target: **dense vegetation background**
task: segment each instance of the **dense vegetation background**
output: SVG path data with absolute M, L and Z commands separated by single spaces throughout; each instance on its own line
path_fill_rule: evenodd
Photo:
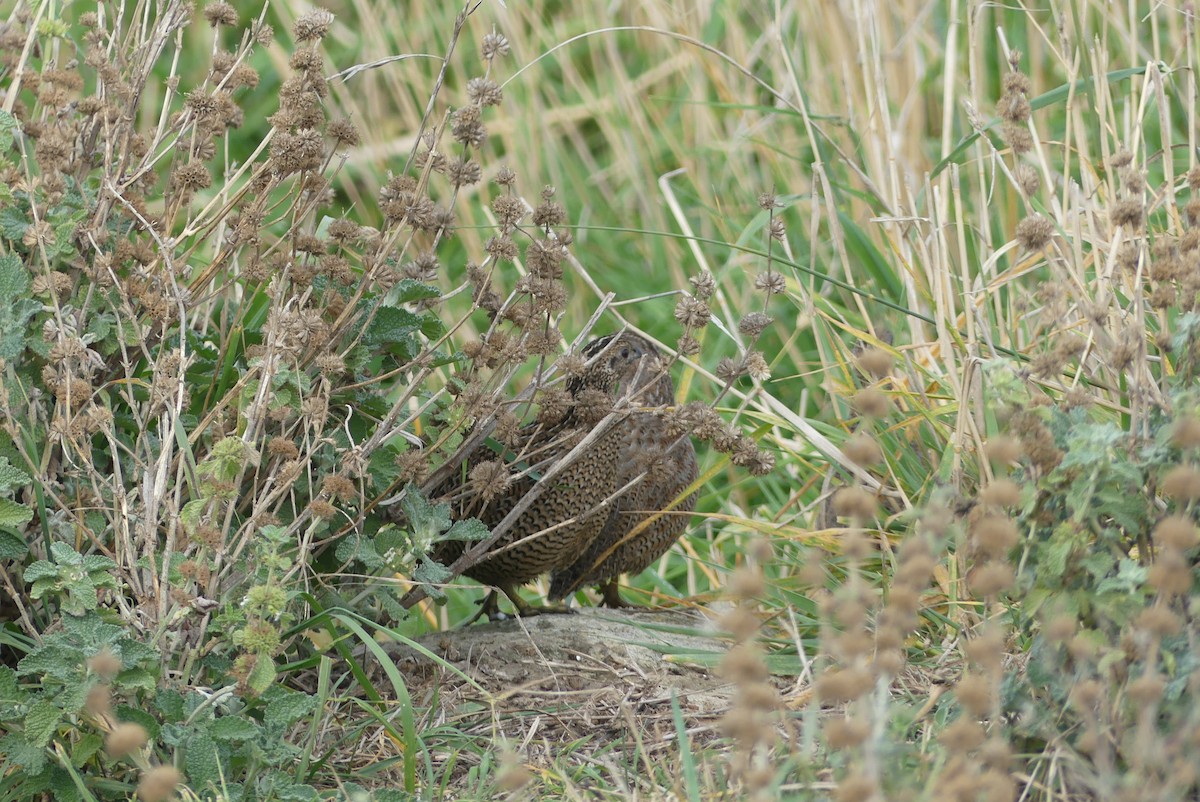
M 496 798 L 1189 799 L 1197 793 L 1196 501 L 1199 497 L 1200 226 L 1195 20 L 1187 6 L 1053 2 L 1042 8 L 966 3 L 483 3 L 465 8 L 364 1 L 316 9 L 282 0 L 266 5 L 0 3 L 0 424 L 0 799 Z M 430 558 L 438 540 L 492 537 L 423 496 L 453 465 L 473 424 L 521 422 L 503 401 L 527 390 L 521 416 L 545 414 L 580 342 L 628 324 L 679 355 L 673 376 L 696 427 L 704 483 L 687 538 L 624 591 L 633 600 L 708 610 L 728 647 L 704 656 L 737 691 L 709 723 L 676 704 L 667 730 L 630 712 L 615 731 L 568 741 L 481 691 L 465 711 L 432 692 L 416 698 L 388 660 L 382 678 L 365 670 L 379 639 L 404 640 L 465 621 L 482 593 Z

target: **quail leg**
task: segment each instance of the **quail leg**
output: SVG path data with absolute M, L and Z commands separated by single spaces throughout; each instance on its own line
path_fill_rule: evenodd
M 506 594 L 520 617 L 529 617 L 541 614 L 568 614 L 576 612 L 571 608 L 563 605 L 530 605 L 521 599 L 515 587 L 511 586 L 500 586 L 500 590 Z
M 496 591 L 492 590 L 484 599 L 478 602 L 479 606 L 479 610 L 464 623 L 463 626 L 468 626 L 483 617 L 486 616 L 489 621 L 501 620 L 507 617 L 499 609 L 498 595 Z
M 615 577 L 598 587 L 602 594 L 602 605 L 613 609 L 628 608 L 637 608 L 638 606 L 624 600 L 619 593 L 617 580 Z

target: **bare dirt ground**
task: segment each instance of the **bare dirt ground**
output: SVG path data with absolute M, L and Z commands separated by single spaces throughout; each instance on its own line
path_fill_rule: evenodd
M 730 690 L 708 667 L 727 650 L 727 644 L 708 632 L 712 629 L 704 615 L 689 611 L 620 610 L 586 608 L 569 615 L 546 615 L 484 623 L 423 637 L 420 643 L 494 695 L 503 698 L 547 695 L 572 697 L 578 702 L 637 700 L 644 704 L 659 699 L 668 700 L 673 692 L 692 706 L 724 705 Z M 420 684 L 423 677 L 468 683 L 412 649 L 397 645 L 390 650 L 400 667 Z
M 728 708 L 734 689 L 711 670 L 729 645 L 714 635 L 708 617 L 693 611 L 615 610 L 585 608 L 571 615 L 548 615 L 480 624 L 426 636 L 419 642 L 446 664 L 397 643 L 386 647 L 404 676 L 415 707 L 428 710 L 427 726 L 451 725 L 456 730 L 523 744 L 526 757 L 537 763 L 537 743 L 547 749 L 546 759 L 553 759 L 551 744 L 585 741 L 585 752 L 637 738 L 649 750 L 666 746 L 675 738 L 672 697 L 677 701 L 692 736 L 704 740 L 716 736 L 715 722 Z

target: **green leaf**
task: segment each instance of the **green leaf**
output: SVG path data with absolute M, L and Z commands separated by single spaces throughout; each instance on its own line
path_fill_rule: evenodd
M 0 456 L 0 492 L 9 492 L 15 489 L 27 486 L 32 483 L 32 478 L 24 471 L 12 465 L 7 457 Z
M 162 689 L 155 695 L 154 704 L 165 722 L 178 722 L 183 720 L 187 714 L 183 696 L 180 692 L 173 689 Z
M 234 741 L 232 742 L 251 740 L 257 738 L 261 731 L 260 727 L 248 718 L 236 716 L 228 716 L 215 720 L 208 730 L 213 739 L 221 741 Z
M 482 540 L 488 537 L 491 533 L 487 526 L 481 521 L 475 518 L 469 518 L 453 522 L 452 526 L 443 535 L 435 540 L 444 541 L 454 540 L 472 542 Z
M 316 790 L 308 785 L 295 783 L 284 774 L 279 774 L 280 781 L 273 787 L 273 798 L 287 802 L 309 802 L 320 798 Z
M 39 700 L 31 706 L 24 720 L 25 736 L 26 741 L 33 746 L 44 747 L 49 743 L 62 719 L 63 711 L 55 705 L 45 700 Z
M 82 566 L 85 571 L 90 574 L 97 572 L 108 572 L 116 569 L 116 563 L 110 558 L 100 555 L 84 555 Z M 106 578 L 112 582 L 114 578 L 110 576 Z M 99 582 L 98 578 L 93 578 L 93 581 Z
M 67 544 L 60 541 L 56 541 L 51 544 L 50 550 L 53 561 L 61 566 L 82 566 L 83 561 L 82 556 Z
M 116 716 L 119 721 L 124 722 L 137 723 L 143 727 L 151 740 L 157 739 L 161 730 L 159 722 L 147 711 L 126 705 L 119 705 L 116 710 Z
M 55 564 L 45 560 L 37 560 L 25 569 L 23 576 L 26 583 L 35 583 L 40 580 L 49 579 L 57 579 L 59 574 L 58 568 Z
M 413 573 L 413 580 L 423 584 L 428 595 L 436 601 L 444 600 L 445 595 L 436 585 L 450 581 L 451 573 L 447 567 L 433 560 L 424 559 Z
M 441 291 L 438 287 L 420 282 L 413 279 L 406 278 L 401 280 L 389 293 L 389 300 L 393 300 L 390 295 L 395 295 L 394 303 L 407 303 L 419 300 L 433 299 L 441 296 Z
M 194 534 L 201 521 L 204 511 L 211 502 L 206 497 L 189 501 L 185 503 L 180 513 L 180 519 L 186 533 L 190 535 Z
M 103 740 L 101 736 L 95 733 L 85 733 L 73 746 L 70 757 L 72 765 L 76 767 L 81 767 L 97 754 L 103 744 Z
M 385 562 L 377 550 L 373 540 L 358 533 L 351 533 L 341 540 L 335 549 L 335 558 L 342 563 L 348 563 L 352 561 L 360 562 L 369 570 L 377 570 L 385 566 Z
M 15 133 L 21 130 L 19 122 L 15 116 L 9 112 L 5 111 L 0 111 L 0 154 L 6 152 L 13 144 Z
M 420 316 L 407 310 L 385 306 L 379 308 L 375 316 L 365 333 L 364 340 L 370 346 L 383 346 L 400 343 L 404 341 L 421 328 L 422 320 Z
M 260 655 L 247 678 L 247 685 L 257 694 L 263 693 L 276 681 L 276 668 L 273 659 L 267 656 Z
M 447 503 L 432 504 L 422 495 L 416 485 L 409 483 L 401 503 L 408 520 L 410 534 L 417 549 L 423 553 L 428 552 L 430 546 L 442 532 L 451 527 L 450 507 Z
M 262 694 L 267 703 L 264 715 L 264 723 L 268 728 L 281 729 L 288 727 L 317 708 L 317 699 L 313 696 L 274 685 Z
M 7 299 L 0 306 L 0 359 L 15 361 L 24 352 L 26 339 L 29 330 L 28 321 L 41 308 L 41 304 L 29 296 L 30 288 L 30 277 L 17 257 L 11 253 L 0 256 L 0 298 Z
M 46 753 L 44 747 L 34 745 L 29 743 L 18 733 L 13 733 L 0 739 L 0 756 L 6 759 L 6 765 L 16 766 L 24 769 L 27 774 L 37 774 L 46 766 Z
M 195 733 L 187 742 L 185 748 L 184 769 L 189 782 L 189 787 L 205 796 L 203 792 L 209 789 L 222 787 L 222 779 L 220 769 L 220 761 L 216 743 L 205 731 Z
M 49 778 L 49 786 L 55 802 L 76 802 L 82 799 L 81 791 L 71 773 L 60 766 L 52 766 Z M 94 798 L 89 795 L 89 799 Z
M 14 533 L 0 529 L 0 559 L 5 559 L 17 561 L 22 560 L 28 553 L 28 548 L 23 539 Z

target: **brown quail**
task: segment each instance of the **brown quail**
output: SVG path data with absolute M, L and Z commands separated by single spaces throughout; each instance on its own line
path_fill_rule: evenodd
M 563 607 L 533 607 L 520 600 L 515 588 L 542 574 L 567 567 L 599 533 L 610 517 L 619 459 L 625 447 L 627 421 L 619 420 L 560 473 L 479 562 L 463 571 L 466 576 L 500 589 L 523 615 L 567 610 Z M 434 495 L 449 499 L 456 518 L 477 517 L 491 529 L 501 522 L 552 466 L 571 451 L 612 406 L 613 398 L 628 392 L 640 375 L 649 375 L 641 364 L 642 348 L 617 346 L 589 362 L 583 374 L 566 382 L 573 404 L 556 424 L 532 423 L 521 428 L 507 446 L 481 446 L 467 458 L 464 470 L 435 490 Z M 442 543 L 434 558 L 447 565 L 460 557 L 466 545 L 457 540 Z M 482 612 L 494 617 L 499 613 L 495 594 L 488 597 Z M 601 353 L 596 340 L 585 349 L 589 358 Z
M 696 493 L 680 498 L 699 475 L 696 455 L 689 437 L 671 434 L 661 414 L 643 409 L 674 404 L 674 387 L 656 348 L 641 337 L 624 334 L 620 346 L 632 350 L 642 365 L 644 389 L 634 395 L 634 407 L 643 407 L 621 423 L 621 448 L 614 486 L 620 489 L 644 472 L 645 478 L 617 498 L 605 525 L 576 560 L 552 573 L 550 600 L 562 599 L 584 584 L 600 584 L 605 605 L 615 607 L 630 606 L 619 597 L 616 578 L 623 573 L 639 573 L 668 550 L 687 527 L 687 513 L 695 508 Z M 600 353 L 608 344 L 604 337 L 589 344 L 584 354 Z

